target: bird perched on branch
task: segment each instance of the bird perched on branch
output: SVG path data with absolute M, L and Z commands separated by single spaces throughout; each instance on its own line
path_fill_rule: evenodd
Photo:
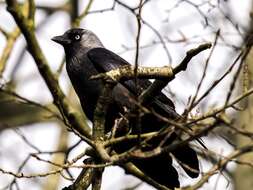
M 102 92 L 104 84 L 101 80 L 90 80 L 90 77 L 102 73 L 124 66 L 129 65 L 129 63 L 117 55 L 105 48 L 97 36 L 89 30 L 78 28 L 67 30 L 63 35 L 52 38 L 52 40 L 62 45 L 64 48 L 66 56 L 66 64 L 67 72 L 74 88 L 80 100 L 82 108 L 89 120 L 93 121 L 94 117 L 94 111 L 96 107 L 98 99 Z M 137 79 L 138 86 L 135 80 L 124 81 L 117 84 L 112 91 L 112 100 L 109 105 L 106 113 L 105 130 L 108 133 L 112 128 L 116 119 L 124 115 L 126 108 L 130 109 L 133 104 L 129 97 L 137 96 L 151 84 L 150 80 L 142 79 Z M 169 153 L 167 152 L 152 157 L 141 159 L 134 159 L 130 161 L 144 173 L 160 184 L 172 189 L 180 186 L 176 169 L 172 165 L 172 159 Z M 199 164 L 196 152 L 188 145 L 179 147 L 171 152 L 178 161 L 184 170 L 190 177 L 195 178 L 199 176 Z M 157 96 L 149 103 L 145 106 L 164 117 L 172 119 L 176 119 L 178 115 L 175 110 L 173 102 L 167 97 L 163 93 L 159 92 Z M 158 131 L 167 124 L 152 114 L 144 114 L 140 120 L 141 131 L 136 129 L 135 123 L 130 121 L 131 130 L 131 134 L 136 134 L 140 131 L 143 133 Z M 155 139 L 150 141 L 149 147 L 143 148 L 146 150 L 152 149 L 159 144 L 159 139 Z M 131 147 L 125 144 L 119 145 L 114 149 L 118 152 L 123 152 Z M 168 145 L 178 138 L 174 132 L 167 140 L 165 144 Z

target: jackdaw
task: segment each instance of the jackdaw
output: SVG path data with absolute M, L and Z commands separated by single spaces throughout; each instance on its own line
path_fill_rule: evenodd
M 89 120 L 93 122 L 94 112 L 99 96 L 101 95 L 104 84 L 101 80 L 90 80 L 91 76 L 106 72 L 130 64 L 114 53 L 104 48 L 103 44 L 95 34 L 89 30 L 78 28 L 67 30 L 62 36 L 55 36 L 52 40 L 62 45 L 64 48 L 66 56 L 66 69 L 73 86 L 79 98 L 82 108 Z M 131 80 L 120 82 L 113 88 L 112 93 L 113 100 L 108 107 L 106 114 L 105 131 L 108 132 L 112 129 L 116 119 L 125 114 L 126 108 L 130 109 L 133 104 L 130 100 L 130 98 L 138 95 L 152 83 L 148 80 L 144 79 L 137 79 L 137 85 L 135 80 Z M 154 180 L 161 184 L 173 189 L 180 186 L 176 169 L 172 165 L 172 158 L 168 152 L 153 157 L 142 159 L 134 159 L 130 161 L 143 172 Z M 171 152 L 178 161 L 184 170 L 190 177 L 195 178 L 199 176 L 199 164 L 196 152 L 188 145 L 179 147 Z M 175 110 L 174 104 L 167 96 L 160 92 L 152 101 L 145 106 L 164 117 L 172 119 L 176 119 L 178 115 Z M 167 124 L 152 114 L 144 114 L 140 120 L 141 132 L 144 133 L 158 131 Z M 115 151 L 120 153 L 125 151 L 134 145 L 130 143 L 123 143 L 115 146 Z M 131 134 L 137 134 L 140 130 L 136 128 L 136 119 L 131 118 L 128 124 L 131 129 Z M 143 150 L 151 150 L 160 143 L 161 139 L 156 138 L 151 141 Z M 174 140 L 180 138 L 174 133 L 166 140 L 165 145 L 169 145 Z

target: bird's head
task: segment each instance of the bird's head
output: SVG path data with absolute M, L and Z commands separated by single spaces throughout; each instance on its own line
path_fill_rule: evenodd
M 70 51 L 87 51 L 90 49 L 98 47 L 103 47 L 102 43 L 101 42 L 97 36 L 92 32 L 88 30 L 80 28 L 74 28 L 68 30 L 62 35 L 53 37 L 52 40 L 60 44 L 64 47 L 66 53 L 68 53 Z

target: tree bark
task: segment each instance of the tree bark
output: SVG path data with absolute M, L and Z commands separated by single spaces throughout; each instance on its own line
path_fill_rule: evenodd
M 234 189 L 237 190 L 247 190 L 252 189 L 253 185 L 253 168 L 247 165 L 238 164 L 233 176 L 234 178 Z M 239 116 L 239 121 L 237 127 L 243 127 L 243 129 L 249 132 L 253 133 L 253 97 L 249 96 L 242 104 L 242 107 L 246 109 L 240 113 Z M 244 71 L 242 75 L 243 87 L 244 89 L 250 86 L 252 86 L 253 82 L 252 74 L 253 72 L 253 49 L 252 47 L 247 57 L 245 62 Z M 246 137 L 241 135 L 237 135 L 235 139 L 236 141 L 236 145 L 239 147 L 246 145 L 252 142 L 252 139 Z M 253 153 L 243 154 L 239 159 L 240 161 L 249 163 L 253 163 Z M 252 41 L 253 24 L 253 16 L 249 25 L 250 29 L 247 36 L 245 41 L 251 45 Z M 253 7 L 253 3 L 251 6 L 251 13 L 252 15 Z

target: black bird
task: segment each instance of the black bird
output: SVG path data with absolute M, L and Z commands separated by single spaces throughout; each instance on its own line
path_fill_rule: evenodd
M 92 32 L 88 30 L 79 28 L 67 30 L 63 35 L 52 38 L 52 40 L 62 45 L 64 48 L 66 56 L 66 64 L 67 72 L 74 88 L 80 100 L 82 108 L 89 120 L 93 121 L 93 116 L 97 101 L 103 89 L 103 82 L 99 80 L 90 80 L 90 77 L 122 66 L 129 65 L 129 63 L 109 50 L 105 49 L 98 37 Z M 106 122 L 105 124 L 106 132 L 108 132 L 112 129 L 115 119 L 120 117 L 120 115 L 125 113 L 126 108 L 131 109 L 132 104 L 129 99 L 129 96 L 135 96 L 139 94 L 152 83 L 148 80 L 141 79 L 143 80 L 138 80 L 138 85 L 135 85 L 135 80 L 129 80 L 125 82 L 118 83 L 113 89 L 113 100 L 110 104 L 106 116 Z M 168 152 L 157 156 L 140 160 L 132 160 L 133 163 L 142 171 L 147 175 L 155 180 L 159 183 L 173 189 L 180 186 L 176 169 L 172 165 L 172 159 Z M 184 170 L 190 177 L 195 178 L 199 176 L 199 164 L 196 152 L 188 145 L 178 148 L 171 152 L 179 162 Z M 168 118 L 176 119 L 178 115 L 175 110 L 173 102 L 162 93 L 160 93 L 146 106 L 151 109 L 152 109 L 161 115 Z M 151 114 L 142 117 L 141 122 L 141 131 L 145 132 L 158 131 L 166 124 Z M 128 147 L 122 144 L 122 147 L 115 147 L 117 152 L 122 152 L 131 147 Z M 174 134 L 167 140 L 166 144 L 171 143 L 177 136 Z M 140 130 L 135 129 L 134 124 L 130 124 L 132 133 L 135 134 Z M 158 140 L 156 138 L 152 143 L 151 148 L 158 144 Z

